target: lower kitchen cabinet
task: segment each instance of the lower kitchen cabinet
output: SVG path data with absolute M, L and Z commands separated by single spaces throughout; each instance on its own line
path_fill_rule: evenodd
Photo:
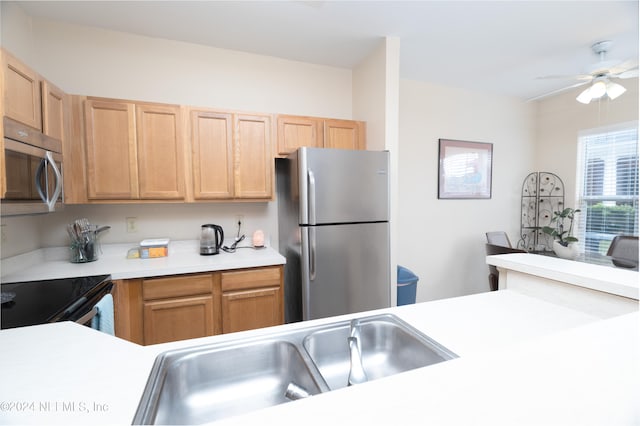
M 144 333 L 144 344 L 155 344 L 214 335 L 213 306 L 213 299 L 211 295 L 153 301 L 144 303 L 143 313 Z
M 222 332 L 227 333 L 283 324 L 284 320 L 282 276 L 281 267 L 273 267 L 222 273 L 221 281 L 222 291 Z
M 223 271 L 115 281 L 114 291 L 116 336 L 140 344 L 147 345 L 200 337 L 284 324 L 283 266 L 270 266 L 227 271 Z

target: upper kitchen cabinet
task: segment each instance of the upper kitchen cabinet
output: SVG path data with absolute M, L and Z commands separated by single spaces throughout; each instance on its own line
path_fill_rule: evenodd
M 42 131 L 41 95 L 40 80 L 39 75 L 3 49 L 2 54 L 2 84 L 4 99 L 4 115 L 19 122 Z
M 285 115 L 279 115 L 277 118 L 277 125 L 278 137 L 277 139 L 278 155 L 285 156 L 290 153 L 301 147 L 323 147 L 323 120 L 319 118 Z
M 171 199 L 180 200 L 184 199 L 184 147 L 183 142 L 181 109 L 177 106 L 165 105 L 145 104 L 136 106 L 136 128 L 138 159 L 139 194 L 141 199 Z
M 200 200 L 230 199 L 234 196 L 233 167 L 233 127 L 232 114 L 214 111 L 192 110 L 190 115 L 193 192 L 193 199 Z
M 345 120 L 328 119 L 324 121 L 324 147 L 329 148 L 352 149 L 365 149 L 365 127 L 364 122 Z
M 85 100 L 85 110 L 87 191 L 89 199 L 104 200 L 125 200 L 138 198 L 137 152 L 135 138 L 135 105 L 132 103 L 96 100 Z
M 177 106 L 108 100 L 92 98 L 85 101 L 86 164 L 88 195 L 89 200 L 184 200 L 184 153 L 181 108 Z
M 42 106 L 42 129 L 43 133 L 61 141 L 65 140 L 66 119 L 67 115 L 65 112 L 67 101 L 66 102 L 67 95 L 60 89 L 46 80 L 42 80 L 41 84 Z
M 234 189 L 235 197 L 243 199 L 272 199 L 272 178 L 274 174 L 274 166 L 271 142 L 271 115 L 254 115 L 234 114 Z
M 365 123 L 357 121 L 285 115 L 277 115 L 277 156 L 285 156 L 301 147 L 316 147 L 350 149 L 358 149 L 362 150 L 366 149 L 365 134 Z
M 193 188 L 193 197 L 195 201 L 240 199 L 253 200 L 266 200 L 272 198 L 273 162 L 271 139 L 272 128 L 270 115 L 242 114 L 210 110 L 192 109 L 190 113 L 191 153 Z

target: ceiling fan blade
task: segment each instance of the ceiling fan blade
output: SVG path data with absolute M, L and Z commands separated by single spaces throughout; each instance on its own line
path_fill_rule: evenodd
M 636 78 L 639 76 L 638 67 L 636 66 L 637 67 L 628 70 L 624 72 L 611 76 L 614 78 L 626 79 L 631 78 Z
M 617 78 L 625 79 L 632 78 L 637 78 L 639 75 L 638 69 L 634 69 L 636 70 L 631 70 L 618 75 Z
M 535 79 L 555 79 L 572 80 L 587 81 L 592 79 L 593 77 L 592 75 L 584 74 L 582 75 L 550 75 L 538 77 Z
M 609 71 L 610 74 L 621 74 L 627 71 L 633 70 L 638 68 L 638 61 L 636 60 L 628 60 L 610 68 Z
M 585 85 L 589 83 L 589 81 L 586 81 L 578 83 L 572 85 L 551 91 L 538 96 L 533 97 L 526 100 L 526 102 L 529 102 L 542 99 L 551 96 L 567 91 L 571 89 Z

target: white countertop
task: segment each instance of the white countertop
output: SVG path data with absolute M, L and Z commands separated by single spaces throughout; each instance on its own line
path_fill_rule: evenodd
M 144 347 L 129 343 L 73 323 L 60 323 L 0 331 L 0 361 L 4 382 L 0 389 L 0 423 L 95 424 L 131 424 L 155 356 L 165 350 L 262 334 L 268 332 L 384 312 L 394 313 L 459 355 L 458 359 L 224 420 L 227 424 L 344 424 L 351 421 L 360 424 L 604 424 L 612 425 L 635 424 L 640 420 L 640 380 L 639 318 L 637 313 L 604 320 L 511 291 L 505 290 L 264 329 Z
M 639 299 L 639 292 L 640 278 L 639 272 L 622 268 L 605 266 L 562 259 L 554 257 L 525 253 L 508 254 L 487 256 L 485 261 L 490 265 L 516 271 L 591 289 L 609 293 L 637 300 Z
M 196 239 L 187 241 L 171 241 L 169 245 L 169 253 L 167 257 L 147 259 L 126 259 L 128 249 L 135 247 L 135 244 L 116 244 L 102 245 L 102 252 L 96 261 L 78 264 L 69 262 L 69 248 L 63 247 L 42 249 L 26 254 L 2 260 L 2 282 L 15 282 L 110 274 L 113 279 L 124 279 L 225 270 L 285 264 L 285 258 L 270 246 L 261 249 L 247 248 L 238 248 L 235 253 L 227 253 L 223 251 L 216 255 L 204 256 L 199 255 L 199 243 Z

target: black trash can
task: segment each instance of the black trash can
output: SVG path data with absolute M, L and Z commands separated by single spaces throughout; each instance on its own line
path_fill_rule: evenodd
M 397 306 L 412 304 L 416 303 L 416 297 L 417 283 L 419 279 L 411 270 L 399 265 L 397 267 Z

